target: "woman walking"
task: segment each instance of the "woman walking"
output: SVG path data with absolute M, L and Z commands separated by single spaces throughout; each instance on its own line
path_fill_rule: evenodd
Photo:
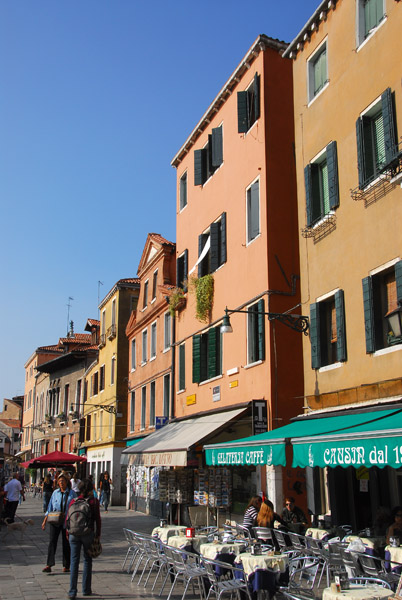
M 88 550 L 93 542 L 94 538 L 100 538 L 101 532 L 101 523 L 99 501 L 93 495 L 93 484 L 88 478 L 79 483 L 79 496 L 71 501 L 69 508 L 74 506 L 74 504 L 80 500 L 87 500 L 90 510 L 89 533 L 79 537 L 70 532 L 68 535 L 71 551 L 71 566 L 69 598 L 75 599 L 77 595 L 77 586 L 81 547 L 83 548 L 84 558 L 84 563 L 82 583 L 82 592 L 84 596 L 88 596 L 92 595 L 92 589 L 91 585 L 92 579 L 92 558 L 88 555 Z M 71 509 L 68 514 L 71 514 Z
M 49 522 L 50 530 L 49 529 L 50 537 L 48 549 L 47 564 L 41 571 L 51 573 L 51 567 L 55 565 L 55 555 L 57 547 L 57 543 L 60 533 L 62 537 L 63 557 L 63 572 L 69 572 L 70 568 L 70 546 L 66 536 L 65 520 L 61 514 L 59 522 Z M 76 497 L 76 493 L 69 487 L 69 478 L 63 471 L 58 477 L 57 483 L 59 488 L 54 491 L 49 502 L 42 525 L 42 529 L 45 529 L 49 513 L 59 512 L 65 514 L 72 499 Z

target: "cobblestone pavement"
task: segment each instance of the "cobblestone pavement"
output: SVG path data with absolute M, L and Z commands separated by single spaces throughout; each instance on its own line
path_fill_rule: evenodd
M 42 569 L 46 564 L 47 550 L 49 535 L 48 529 L 42 532 L 41 525 L 43 518 L 42 501 L 39 497 L 34 498 L 27 493 L 27 500 L 18 507 L 16 520 L 32 518 L 35 526 L 27 526 L 22 541 L 19 533 L 10 533 L 5 537 L 6 529 L 4 525 L 0 532 L 0 600 L 55 600 L 67 598 L 69 586 L 69 574 L 62 573 L 61 550 L 61 539 L 59 538 L 55 565 L 50 574 L 42 573 Z M 101 508 L 102 526 L 102 541 L 103 552 L 93 563 L 93 577 L 92 582 L 93 596 L 96 600 L 133 599 L 158 598 L 147 590 L 131 583 L 129 574 L 122 572 L 121 567 L 127 546 L 123 533 L 123 527 L 146 533 L 150 533 L 159 522 L 156 518 L 132 511 L 128 511 L 123 507 L 112 507 L 105 513 Z M 79 592 L 77 598 L 81 598 L 82 556 L 78 584 Z M 176 600 L 182 594 L 172 597 Z

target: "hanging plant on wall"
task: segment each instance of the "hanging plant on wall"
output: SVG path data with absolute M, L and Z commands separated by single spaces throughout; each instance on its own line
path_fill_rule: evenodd
M 212 274 L 208 274 L 200 278 L 192 277 L 189 282 L 189 290 L 196 295 L 196 318 L 201 322 L 208 322 L 212 310 L 214 289 L 214 279 Z
M 183 289 L 179 287 L 174 287 L 171 291 L 169 295 L 169 312 L 172 318 L 174 318 L 176 312 L 184 307 L 186 303 L 186 298 Z

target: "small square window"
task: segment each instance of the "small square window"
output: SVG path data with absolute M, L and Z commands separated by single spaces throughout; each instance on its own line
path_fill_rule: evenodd
M 308 61 L 308 100 L 309 102 L 314 99 L 317 95 L 325 86 L 328 82 L 327 46 L 327 42 L 324 42 Z

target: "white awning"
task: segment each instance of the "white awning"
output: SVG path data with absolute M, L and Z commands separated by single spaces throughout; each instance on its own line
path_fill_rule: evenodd
M 204 439 L 230 421 L 234 419 L 244 412 L 247 408 L 243 407 L 238 409 L 196 417 L 170 423 L 133 446 L 122 451 L 130 456 L 129 464 L 147 466 L 187 466 L 187 453 L 190 448 Z

